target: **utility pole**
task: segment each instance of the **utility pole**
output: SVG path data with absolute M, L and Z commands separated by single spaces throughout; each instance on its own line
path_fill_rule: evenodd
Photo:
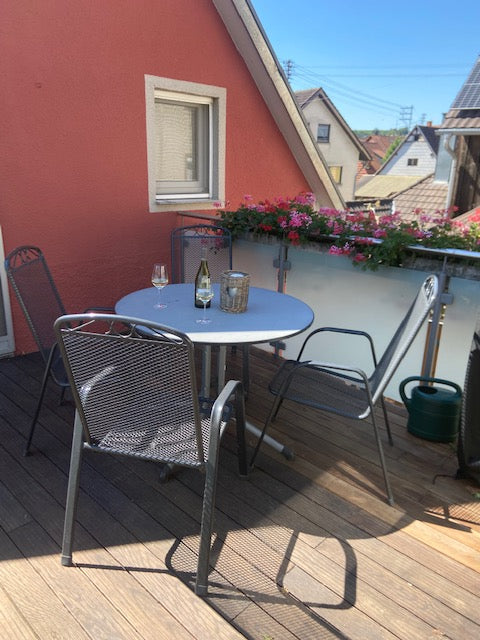
M 293 73 L 294 68 L 294 64 L 293 60 L 289 59 L 283 62 L 283 68 L 287 78 L 288 82 L 290 83 Z
M 409 107 L 402 107 L 401 106 L 399 119 L 403 123 L 407 130 L 408 131 L 410 131 L 412 122 L 413 110 L 413 105 Z

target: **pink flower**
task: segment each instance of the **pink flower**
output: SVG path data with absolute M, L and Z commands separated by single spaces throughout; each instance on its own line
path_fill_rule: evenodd
M 343 249 L 336 246 L 337 245 L 332 245 L 329 249 L 329 254 L 334 255 L 342 255 L 343 253 Z

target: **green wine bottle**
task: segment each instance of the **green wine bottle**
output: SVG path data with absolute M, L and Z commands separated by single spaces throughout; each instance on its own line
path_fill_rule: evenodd
M 195 278 L 195 282 L 194 301 L 195 307 L 203 309 L 203 302 L 197 298 L 197 290 L 200 289 L 210 288 L 211 284 L 210 274 L 206 255 L 207 247 L 202 247 L 201 257 L 201 261 Z M 206 308 L 209 308 L 211 306 L 211 302 L 209 300 L 206 304 Z

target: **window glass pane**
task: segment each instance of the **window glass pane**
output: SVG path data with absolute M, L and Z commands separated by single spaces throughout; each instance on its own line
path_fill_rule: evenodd
M 332 177 L 336 183 L 341 183 L 342 175 L 342 166 L 331 166 L 329 167 Z
M 318 124 L 317 129 L 317 142 L 327 142 L 329 141 L 329 137 L 330 125 L 326 124 Z
M 208 139 L 209 106 L 205 104 L 195 104 L 156 99 L 155 104 L 155 146 L 157 187 L 159 193 L 188 193 L 208 191 L 208 177 L 209 173 L 208 160 L 209 156 Z

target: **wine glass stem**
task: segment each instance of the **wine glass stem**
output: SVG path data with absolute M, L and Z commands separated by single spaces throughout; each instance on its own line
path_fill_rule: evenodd
M 206 301 L 203 301 L 203 319 L 205 322 L 206 318 Z

